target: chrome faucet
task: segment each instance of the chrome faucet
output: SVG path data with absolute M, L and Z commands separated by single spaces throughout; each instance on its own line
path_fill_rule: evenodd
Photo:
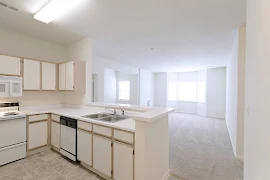
M 113 110 L 108 108 L 105 108 L 105 110 L 109 110 L 109 111 L 113 112 L 113 115 L 116 115 L 116 110 L 114 108 Z

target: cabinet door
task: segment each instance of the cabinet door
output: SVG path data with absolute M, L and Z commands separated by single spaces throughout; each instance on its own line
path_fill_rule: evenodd
M 0 55 L 0 74 L 5 75 L 13 75 L 20 76 L 21 74 L 21 63 L 20 58 L 18 58 L 7 56 Z
M 48 63 L 42 62 L 42 90 L 56 90 L 56 64 L 50 63 Z
M 52 122 L 51 125 L 51 145 L 58 149 L 60 149 L 60 124 L 55 122 Z
M 83 162 L 89 165 L 90 166 L 92 166 L 92 134 L 89 132 L 84 131 L 80 130 L 78 130 L 77 139 L 77 156 L 78 160 Z
M 130 146 L 122 143 L 114 142 L 114 168 L 113 172 L 114 178 L 112 179 L 119 180 L 133 180 L 133 169 L 134 171 L 133 165 L 134 167 L 133 160 L 133 147 Z
M 64 64 L 59 64 L 59 90 L 66 90 L 66 63 L 62 63 Z
M 74 90 L 74 63 L 73 61 L 71 62 L 66 63 L 66 90 Z
M 47 137 L 48 133 L 47 128 L 47 121 L 43 121 L 41 122 L 37 122 L 29 124 L 29 136 L 28 149 L 32 149 L 40 147 L 47 145 Z
M 40 63 L 41 62 L 32 60 L 24 59 L 23 67 L 24 67 L 24 74 L 23 78 L 24 86 L 24 90 L 40 90 Z
M 110 177 L 111 177 L 112 163 L 112 153 L 111 144 L 111 140 L 106 138 L 94 135 L 93 138 L 93 168 L 106 175 Z

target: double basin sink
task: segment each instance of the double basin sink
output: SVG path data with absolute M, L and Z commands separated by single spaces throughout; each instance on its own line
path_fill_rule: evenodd
M 96 113 L 98 114 L 94 114 L 82 116 L 82 117 L 96 120 L 112 123 L 115 123 L 119 121 L 125 120 L 130 118 L 130 117 L 122 115 L 118 115 L 105 113 Z

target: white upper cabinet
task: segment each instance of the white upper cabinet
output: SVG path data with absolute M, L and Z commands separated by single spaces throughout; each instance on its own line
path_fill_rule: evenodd
M 59 64 L 59 90 L 66 90 L 66 63 L 62 63 L 64 64 Z
M 82 61 L 70 61 L 72 62 L 63 63 L 59 65 L 59 90 L 63 90 L 72 91 L 78 92 L 85 93 L 86 89 L 86 63 Z
M 0 55 L 0 74 L 3 75 L 11 75 L 20 76 L 21 74 L 21 63 L 20 58 L 11 57 L 7 56 Z
M 56 64 L 50 63 L 48 63 L 42 62 L 42 90 L 56 90 Z
M 41 75 L 40 68 L 40 63 L 39 61 L 24 59 L 23 65 L 24 69 L 23 78 L 24 86 L 24 90 L 40 90 L 40 73 Z
M 74 90 L 74 63 L 73 61 L 71 62 L 66 63 L 66 82 L 65 80 L 66 84 L 66 90 Z

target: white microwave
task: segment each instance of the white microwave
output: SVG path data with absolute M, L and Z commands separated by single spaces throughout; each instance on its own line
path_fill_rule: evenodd
M 0 97 L 18 97 L 22 96 L 22 77 L 6 76 L 0 76 Z

